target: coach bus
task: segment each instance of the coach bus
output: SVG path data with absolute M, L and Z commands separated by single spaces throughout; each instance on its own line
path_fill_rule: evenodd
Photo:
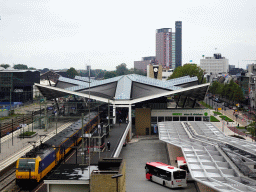
M 167 187 L 172 188 L 176 188 L 187 187 L 187 175 L 186 171 L 179 168 L 174 167 L 160 162 L 147 162 L 145 167 L 146 173 L 146 179 L 153 181 Z

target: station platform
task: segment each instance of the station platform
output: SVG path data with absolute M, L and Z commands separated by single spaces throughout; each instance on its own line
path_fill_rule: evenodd
M 113 157 L 116 150 L 119 144 L 119 142 L 127 127 L 127 124 L 123 123 L 121 124 L 115 124 L 110 128 L 110 132 L 108 137 L 105 140 L 105 147 L 102 152 L 91 152 L 90 164 L 94 164 L 94 165 L 98 164 L 99 159 L 102 158 L 109 158 Z M 72 156 L 65 161 L 66 164 L 76 164 L 76 152 L 74 151 Z M 78 150 L 77 159 L 77 164 L 82 164 L 82 159 L 81 150 Z M 84 164 L 88 164 L 89 156 L 87 151 L 86 156 L 84 163 Z M 107 142 L 109 141 L 111 145 L 110 150 L 109 152 L 107 149 Z
M 66 158 L 64 163 L 63 161 L 62 164 L 55 168 L 51 175 L 49 173 L 49 177 L 45 178 L 44 183 L 36 189 L 36 192 L 44 192 L 48 190 L 46 186 L 50 183 L 53 184 L 65 182 L 63 183 L 67 184 L 75 184 L 80 185 L 82 181 L 82 184 L 89 185 L 89 176 L 88 172 L 89 172 L 88 166 L 89 160 L 89 156 L 87 152 L 84 162 L 87 166 L 82 165 L 82 159 L 81 150 L 78 150 L 76 155 L 76 150 L 74 150 L 71 155 L 70 157 Z M 109 158 L 113 157 L 123 135 L 124 134 L 127 127 L 127 124 L 123 123 L 121 124 L 115 124 L 110 128 L 110 132 L 108 137 L 106 138 L 105 143 L 105 148 L 100 153 L 98 152 L 91 152 L 90 157 L 90 172 L 96 169 L 97 171 L 98 163 L 99 159 L 104 158 Z M 62 178 L 60 174 L 63 167 L 65 162 L 65 173 L 63 171 L 64 176 L 67 172 L 73 173 L 73 168 L 71 167 L 75 166 L 77 171 L 78 168 L 79 169 L 83 170 L 83 179 L 79 179 L 79 177 L 72 177 L 73 179 Z M 111 144 L 110 151 L 107 150 L 107 148 L 106 143 L 109 141 Z M 55 173 L 59 174 L 57 178 Z
M 31 143 L 35 142 L 37 147 L 40 143 L 40 137 L 43 142 L 49 139 L 55 135 L 56 135 L 56 127 L 49 127 L 46 132 L 46 130 L 44 129 L 34 129 L 33 131 L 37 133 L 35 137 L 29 138 L 18 138 L 19 135 L 23 132 L 23 128 L 15 131 L 12 133 L 3 137 L 0 141 L 0 146 L 1 150 L 0 151 L 0 176 L 3 171 L 3 170 L 15 163 L 18 159 L 31 150 L 33 147 Z M 59 132 L 71 125 L 74 122 L 62 123 L 60 122 L 58 127 L 57 128 L 57 132 Z M 24 128 L 24 132 L 28 130 L 32 131 L 32 125 L 29 125 Z M 39 135 L 44 135 L 46 136 L 41 136 Z

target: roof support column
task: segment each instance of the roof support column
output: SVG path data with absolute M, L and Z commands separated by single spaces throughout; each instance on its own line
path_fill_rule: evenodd
M 181 95 L 179 95 L 178 101 L 176 103 L 176 107 L 177 109 L 180 99 Z
M 192 108 L 194 108 L 196 103 L 196 98 L 193 103 Z
M 113 105 L 113 124 L 116 124 L 116 107 L 117 106 Z
M 130 127 L 128 135 L 128 140 L 131 141 L 132 137 L 132 107 L 133 106 L 129 105 L 129 110 L 128 114 L 129 112 L 129 117 Z
M 187 97 L 185 97 L 182 108 L 184 108 L 187 100 Z

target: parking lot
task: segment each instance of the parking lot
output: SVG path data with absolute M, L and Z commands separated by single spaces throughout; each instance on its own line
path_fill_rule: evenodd
M 156 137 L 148 139 L 142 138 L 143 139 L 138 138 L 132 140 L 132 143 L 130 143 L 125 147 L 122 150 L 120 157 L 124 158 L 126 162 L 126 192 L 140 192 L 142 191 L 153 192 L 159 191 L 164 192 L 170 192 L 171 189 L 158 184 L 147 180 L 145 176 L 145 166 L 146 162 L 150 162 L 157 161 L 162 162 L 168 164 L 166 145 L 165 143 L 161 141 Z M 173 189 L 178 192 L 180 191 L 185 192 L 195 192 L 197 191 L 193 183 L 188 183 L 188 187 L 180 189 Z

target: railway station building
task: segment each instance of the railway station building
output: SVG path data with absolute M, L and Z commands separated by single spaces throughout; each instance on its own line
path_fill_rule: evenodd
M 84 98 L 88 98 L 106 103 L 108 103 L 111 107 L 113 122 L 114 124 L 121 120 L 123 121 L 128 121 L 130 126 L 129 137 L 130 139 L 132 136 L 132 126 L 133 128 L 133 134 L 140 135 L 148 135 L 156 133 L 155 125 L 159 122 L 168 121 L 209 121 L 209 111 L 199 108 L 197 101 L 203 100 L 208 89 L 210 83 L 200 84 L 198 78 L 187 76 L 165 81 L 160 80 L 134 74 L 130 74 L 103 80 L 88 82 L 88 78 L 79 77 L 75 77 L 75 79 L 60 77 L 54 86 L 48 86 L 39 84 L 35 84 L 42 94 L 42 95 L 48 99 L 53 99 L 69 95 L 73 95 Z
M 209 121 L 209 113 L 206 109 L 201 109 L 196 102 L 203 100 L 210 84 L 200 84 L 198 78 L 187 76 L 175 79 L 164 81 L 134 74 L 130 74 L 99 81 L 96 80 L 88 82 L 88 78 L 78 77 L 72 79 L 60 77 L 54 86 L 50 86 L 35 84 L 43 96 L 49 99 L 53 99 L 71 95 L 82 98 L 94 100 L 106 103 L 111 107 L 112 114 L 108 114 L 114 125 L 121 120 L 127 122 L 127 127 L 120 142 L 122 147 L 124 139 L 131 140 L 132 134 L 141 135 L 157 134 L 157 129 L 156 125 L 160 122 L 171 121 Z M 111 177 L 117 174 L 124 175 L 125 171 L 125 164 L 120 163 L 119 170 L 96 170 L 92 172 L 90 182 L 90 191 L 101 191 L 102 186 L 108 181 L 108 188 L 113 191 L 113 187 L 117 186 Z M 48 191 L 61 191 L 65 183 L 61 179 L 57 180 L 44 180 L 48 187 Z M 74 180 L 65 182 L 68 184 L 76 184 L 86 190 L 89 187 L 84 183 Z M 118 186 L 121 191 L 125 191 L 125 179 L 121 177 Z M 73 189 L 75 185 L 69 185 Z

